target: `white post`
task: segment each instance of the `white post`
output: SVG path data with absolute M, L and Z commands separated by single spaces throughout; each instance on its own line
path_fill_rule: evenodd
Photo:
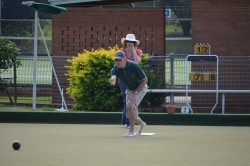
M 64 112 L 65 110 L 63 106 L 64 104 L 64 100 L 63 91 L 63 87 L 62 89 L 62 95 L 61 93 L 62 97 L 61 95 L 62 101 L 62 105 L 60 111 L 60 112 Z
M 33 110 L 36 110 L 36 81 L 37 71 L 36 73 L 37 69 L 36 70 L 37 66 L 37 49 L 38 33 L 38 11 L 35 11 L 35 17 L 34 32 L 34 50 L 33 65 L 33 91 L 32 106 Z
M 60 93 L 62 97 L 62 100 L 64 104 L 66 110 L 68 110 L 67 107 L 67 105 L 63 95 L 63 92 L 58 79 L 53 63 L 52 59 L 50 55 L 49 50 L 47 46 L 47 44 L 45 40 L 44 34 L 43 33 L 39 22 L 38 21 L 38 26 L 41 34 L 42 36 L 43 41 L 45 46 L 48 57 L 50 61 L 51 67 L 52 65 L 52 70 L 55 77 L 58 88 Z

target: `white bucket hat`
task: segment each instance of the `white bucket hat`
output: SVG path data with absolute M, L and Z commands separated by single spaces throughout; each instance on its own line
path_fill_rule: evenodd
M 137 46 L 141 43 L 140 42 L 138 39 L 137 41 L 134 34 L 128 34 L 127 33 L 126 38 L 122 38 L 121 41 L 122 45 L 125 46 L 125 41 L 132 41 L 136 43 L 135 46 Z

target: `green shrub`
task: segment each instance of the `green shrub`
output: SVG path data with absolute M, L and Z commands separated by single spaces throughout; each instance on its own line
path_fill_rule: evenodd
M 88 51 L 85 50 L 83 53 L 79 53 L 77 57 L 73 57 L 67 61 L 72 65 L 66 67 L 69 69 L 66 75 L 68 76 L 69 84 L 69 88 L 67 88 L 67 92 L 72 99 L 75 101 L 74 110 L 97 111 L 116 111 L 123 107 L 122 96 L 118 84 L 115 86 L 111 86 L 108 81 L 110 77 L 110 71 L 114 64 L 114 56 L 115 52 L 121 49 L 116 46 L 107 50 L 101 48 L 96 50 Z M 161 87 L 165 85 L 164 83 L 165 79 L 161 79 L 165 77 L 160 76 L 158 72 L 152 68 L 151 68 L 149 63 L 150 57 L 146 54 L 142 54 L 142 61 L 139 63 L 144 70 L 149 80 L 148 84 L 150 88 L 157 88 Z M 147 103 L 153 103 L 149 106 L 157 106 L 161 105 L 164 99 L 161 94 L 147 94 L 143 100 L 142 107 L 147 107 L 150 105 Z M 158 85 L 163 83 L 164 85 Z
M 17 57 L 20 53 L 20 49 L 17 47 L 15 43 L 7 39 L 3 38 L 1 39 L 0 40 L 0 69 L 8 69 L 13 67 L 14 63 L 16 63 L 18 67 L 19 64 L 20 66 L 20 60 L 17 59 Z
M 122 102 L 120 90 L 119 90 L 118 86 L 111 86 L 108 81 L 110 77 L 110 71 L 114 64 L 114 55 L 116 51 L 120 49 L 116 46 L 107 50 L 102 48 L 100 49 L 89 51 L 85 50 L 83 53 L 79 53 L 78 56 L 68 60 L 71 64 L 71 66 L 65 66 L 70 69 L 66 75 L 69 77 L 69 82 L 70 84 L 67 92 L 74 101 L 75 102 L 74 109 L 78 110 L 93 111 L 114 111 L 120 108 L 121 102 Z
M 165 72 L 162 71 L 161 65 L 158 64 L 154 62 L 152 64 L 151 61 L 152 60 L 149 55 L 144 54 L 140 63 L 140 64 L 144 71 L 147 76 L 148 80 L 148 85 L 150 89 L 162 89 L 166 88 L 165 77 Z M 163 105 L 165 101 L 166 94 L 162 93 L 147 93 L 140 104 L 140 107 L 143 108 L 157 108 L 161 107 L 162 103 Z

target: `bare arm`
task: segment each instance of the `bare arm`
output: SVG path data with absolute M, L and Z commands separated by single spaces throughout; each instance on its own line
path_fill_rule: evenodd
M 141 61 L 141 57 L 138 56 L 136 50 L 134 48 L 133 51 L 134 61 L 138 63 Z
M 140 82 L 139 86 L 135 89 L 135 91 L 140 92 L 144 87 L 147 83 L 148 81 L 147 77 L 146 77 Z
M 131 102 L 134 103 L 136 102 L 136 96 L 138 92 L 139 93 L 141 91 L 147 83 L 148 81 L 147 77 L 146 77 L 140 82 L 139 86 L 133 91 L 137 91 L 137 93 L 134 93 L 132 94 L 131 98 Z
M 137 49 L 134 45 L 133 43 L 129 43 L 126 49 L 127 49 L 127 51 L 130 55 L 131 53 L 134 58 L 134 60 L 137 64 L 138 63 L 141 61 L 141 58 L 138 54 L 136 50 Z

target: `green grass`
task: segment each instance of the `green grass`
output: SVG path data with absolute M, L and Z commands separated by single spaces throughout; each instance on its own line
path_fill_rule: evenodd
M 32 84 L 33 82 L 33 60 L 29 58 L 26 57 L 22 57 L 21 59 L 21 63 L 22 65 L 17 68 L 17 84 Z M 37 84 L 52 84 L 52 68 L 50 62 L 51 61 L 45 60 L 48 58 L 44 57 L 46 58 L 38 59 L 37 64 L 36 70 L 37 74 Z M 2 71 L 1 76 L 4 78 L 13 78 L 13 70 L 12 68 L 5 71 Z
M 32 106 L 15 106 L 8 104 L 0 104 L 0 112 L 6 111 L 11 112 L 20 112 L 35 111 L 32 108 Z M 36 111 L 56 111 L 55 108 L 51 107 L 48 107 L 44 106 L 46 107 L 36 108 Z
M 0 112 L 5 111 L 16 112 L 20 112 L 33 111 L 32 108 L 33 107 L 21 106 L 16 106 L 4 104 L 0 104 Z M 39 107 L 38 110 L 41 110 Z
M 166 34 L 177 33 L 182 33 L 183 31 L 182 27 L 176 24 L 166 24 Z
M 250 127 L 244 127 L 185 126 L 163 126 L 157 125 L 145 127 L 144 132 L 155 132 L 157 135 L 149 136 L 139 136 L 132 138 L 126 138 L 121 136 L 129 131 L 119 125 L 107 125 L 53 124 L 24 124 L 2 123 L 0 126 L 0 138 L 1 146 L 0 151 L 1 161 L 1 165 L 6 166 L 81 166 L 152 166 L 209 166 L 213 165 L 226 166 L 233 166 L 237 165 L 244 166 L 249 165 L 249 149 Z M 18 139 L 21 143 L 21 149 L 17 151 L 12 150 L 12 142 Z
M 185 85 L 186 83 L 186 65 L 184 60 L 182 59 L 176 59 L 176 61 L 174 61 L 174 85 L 176 86 L 181 85 Z M 168 61 L 167 60 L 165 64 L 166 74 L 166 83 L 169 84 L 170 84 L 170 80 L 171 78 L 170 79 L 171 71 L 170 62 Z M 188 69 L 190 73 L 191 67 L 191 63 L 190 63 Z M 189 83 L 190 84 L 191 84 L 190 80 Z
M 37 84 L 51 84 L 52 82 L 52 68 L 49 61 L 38 61 L 37 64 Z M 17 75 L 20 77 L 17 77 L 17 82 L 20 83 L 33 83 L 33 61 L 27 60 L 22 60 L 22 63 L 26 65 L 24 65 L 19 67 L 17 73 Z
M 39 104 L 51 104 L 52 102 L 52 97 L 50 96 L 45 96 L 47 97 L 41 96 L 39 98 L 39 95 L 36 99 L 36 103 Z M 17 103 L 30 103 L 31 105 L 32 101 L 32 97 L 17 97 Z M 7 103 L 9 103 L 10 102 L 8 97 L 6 96 L 1 96 L 0 98 L 0 102 Z M 14 99 L 12 96 L 12 100 L 14 101 Z

